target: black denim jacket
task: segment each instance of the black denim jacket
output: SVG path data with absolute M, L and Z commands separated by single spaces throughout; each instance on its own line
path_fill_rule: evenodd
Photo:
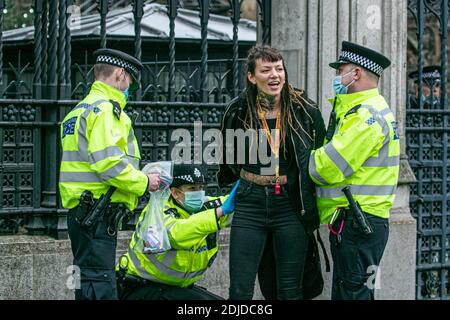
M 291 203 L 297 211 L 301 220 L 305 227 L 306 231 L 310 234 L 319 227 L 320 222 L 315 199 L 315 186 L 309 175 L 308 167 L 311 151 L 320 147 L 323 145 L 326 130 L 322 116 L 317 104 L 307 98 L 304 91 L 296 89 L 309 104 L 305 103 L 303 108 L 298 105 L 293 104 L 294 117 L 293 121 L 298 120 L 308 135 L 301 130 L 295 131 L 289 128 L 288 133 L 288 137 L 291 142 L 292 149 L 296 161 L 290 161 L 287 174 L 288 178 L 288 189 Z M 219 167 L 217 175 L 217 180 L 220 187 L 226 186 L 236 181 L 239 177 L 242 165 L 236 164 L 226 164 L 226 152 L 225 148 L 226 144 L 226 129 L 244 129 L 243 120 L 245 116 L 247 108 L 247 104 L 244 92 L 230 102 L 224 114 L 222 123 L 223 149 L 223 160 Z

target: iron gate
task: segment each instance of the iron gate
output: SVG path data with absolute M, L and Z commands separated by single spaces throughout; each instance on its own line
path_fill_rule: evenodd
M 31 46 L 8 43 L 2 39 L 4 15 L 5 0 L 0 1 L 0 233 L 17 233 L 21 225 L 31 234 L 47 233 L 59 239 L 67 237 L 66 211 L 61 207 L 57 188 L 60 154 L 59 125 L 64 116 L 88 91 L 93 79 L 92 51 L 98 47 L 129 48 L 128 52 L 142 59 L 145 67 L 141 75 L 141 89 L 131 99 L 125 111 L 129 113 L 136 109 L 140 114 L 135 129 L 142 155 L 142 165 L 150 161 L 167 160 L 174 143 L 170 140 L 172 129 L 181 127 L 193 130 L 193 121 L 202 121 L 204 128 L 219 127 L 226 102 L 238 94 L 244 88 L 242 61 L 246 51 L 255 42 L 243 44 L 238 40 L 238 30 L 245 25 L 255 29 L 257 24 L 240 18 L 240 0 L 200 0 L 197 15 L 200 39 L 192 44 L 193 49 L 192 56 L 176 59 L 176 50 L 186 42 L 175 40 L 175 26 L 180 9 L 178 0 L 167 0 L 164 5 L 141 0 L 127 1 L 131 5 L 118 15 L 133 13 L 134 34 L 127 39 L 116 39 L 108 35 L 107 22 L 111 0 L 97 0 L 100 30 L 99 35 L 77 43 L 78 52 L 74 47 L 69 21 L 71 17 L 69 7 L 73 4 L 72 0 L 34 0 L 34 34 Z M 167 49 L 166 53 L 149 58 L 143 48 L 150 42 L 141 35 L 141 19 L 150 8 L 167 14 L 169 35 L 166 42 L 159 40 L 149 43 L 154 47 L 160 46 Z M 214 3 L 221 2 L 229 5 L 229 16 L 220 19 L 229 19 L 232 29 L 232 39 L 221 41 L 208 41 L 208 23 L 213 21 L 208 8 Z M 262 42 L 270 42 L 270 0 L 258 1 L 262 30 Z M 219 190 L 215 181 L 216 167 L 207 167 L 208 194 L 221 194 L 226 190 Z M 214 50 L 216 57 L 210 56 Z M 184 52 L 177 52 L 178 57 Z
M 417 220 L 417 252 L 416 299 L 450 299 L 450 138 L 450 113 L 448 97 L 449 88 L 448 81 L 448 60 L 449 40 L 448 36 L 450 4 L 448 0 L 408 0 L 408 24 L 411 32 L 408 36 L 408 71 L 419 70 L 416 88 L 410 79 L 409 82 L 410 89 L 406 114 L 406 147 L 410 164 L 418 181 L 411 185 L 410 202 L 411 212 Z M 439 79 L 432 80 L 424 79 L 423 66 L 438 65 L 441 70 Z M 431 93 L 423 99 L 421 97 L 427 88 L 435 89 L 436 93 Z

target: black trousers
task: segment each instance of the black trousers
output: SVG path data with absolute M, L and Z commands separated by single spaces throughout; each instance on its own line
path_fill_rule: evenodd
M 186 288 L 182 288 L 144 280 L 138 281 L 133 281 L 125 279 L 121 284 L 119 294 L 120 300 L 223 300 L 223 298 L 208 291 L 204 288 L 194 285 Z
M 236 195 L 236 206 L 231 228 L 230 241 L 230 284 L 229 299 L 250 300 L 253 296 L 256 277 L 267 240 L 271 235 L 276 267 L 272 268 L 276 270 L 276 277 L 277 299 L 302 299 L 302 285 L 303 273 L 308 242 L 307 234 L 296 212 L 292 206 L 285 186 L 281 186 L 281 195 L 275 195 L 273 186 L 263 187 L 241 179 Z
M 367 237 L 361 230 L 353 219 L 345 221 L 341 236 L 341 242 L 339 243 L 337 237 L 330 232 L 330 242 L 333 265 L 332 300 L 374 300 L 374 294 L 376 275 L 376 271 L 381 272 L 378 268 L 389 236 L 389 220 L 366 214 L 367 217 L 373 229 L 373 233 Z M 338 230 L 343 217 L 334 221 L 333 230 Z
M 98 300 L 102 299 L 113 300 L 117 299 L 115 271 L 114 270 L 117 239 L 117 235 L 111 236 L 107 233 L 107 229 L 110 224 L 107 218 L 97 222 L 89 228 L 82 227 L 75 216 L 76 208 L 69 210 L 67 220 L 69 237 L 71 241 L 71 246 L 74 259 L 72 263 L 80 268 L 80 288 L 75 288 L 75 300 Z

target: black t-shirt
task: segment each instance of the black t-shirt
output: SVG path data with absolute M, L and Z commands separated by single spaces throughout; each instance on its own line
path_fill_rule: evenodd
M 271 164 L 270 160 L 267 164 L 267 160 L 271 159 L 272 153 L 270 146 L 265 135 L 262 140 L 266 147 L 266 157 L 260 159 L 259 154 L 260 150 L 256 152 L 256 164 L 250 164 L 250 139 L 246 139 L 245 146 L 245 163 L 242 168 L 246 171 L 250 172 L 255 174 L 262 175 L 261 168 L 270 168 Z M 283 144 L 280 145 L 279 154 L 279 161 L 280 175 L 286 175 L 287 173 L 289 164 L 291 160 L 291 155 L 293 154 L 291 146 L 292 144 L 289 138 L 289 135 L 287 135 L 286 140 L 286 151 Z M 270 130 L 275 129 L 276 125 L 276 119 L 267 119 L 267 123 Z M 262 172 L 266 175 L 275 175 L 275 171 L 274 169 L 267 172 Z M 265 162 L 265 164 L 261 164 L 261 159 Z M 254 150 L 258 150 L 255 147 Z

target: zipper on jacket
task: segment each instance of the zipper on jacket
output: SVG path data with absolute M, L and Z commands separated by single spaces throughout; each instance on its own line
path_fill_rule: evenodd
M 305 209 L 303 201 L 302 191 L 301 176 L 301 171 L 298 159 L 295 145 L 294 140 L 292 135 L 291 134 L 291 138 L 294 149 L 294 153 L 296 158 L 297 165 L 299 170 L 299 190 L 301 203 L 302 205 L 301 216 L 304 216 L 305 214 Z
M 315 151 L 316 147 L 315 132 L 315 129 L 313 129 L 313 148 Z

